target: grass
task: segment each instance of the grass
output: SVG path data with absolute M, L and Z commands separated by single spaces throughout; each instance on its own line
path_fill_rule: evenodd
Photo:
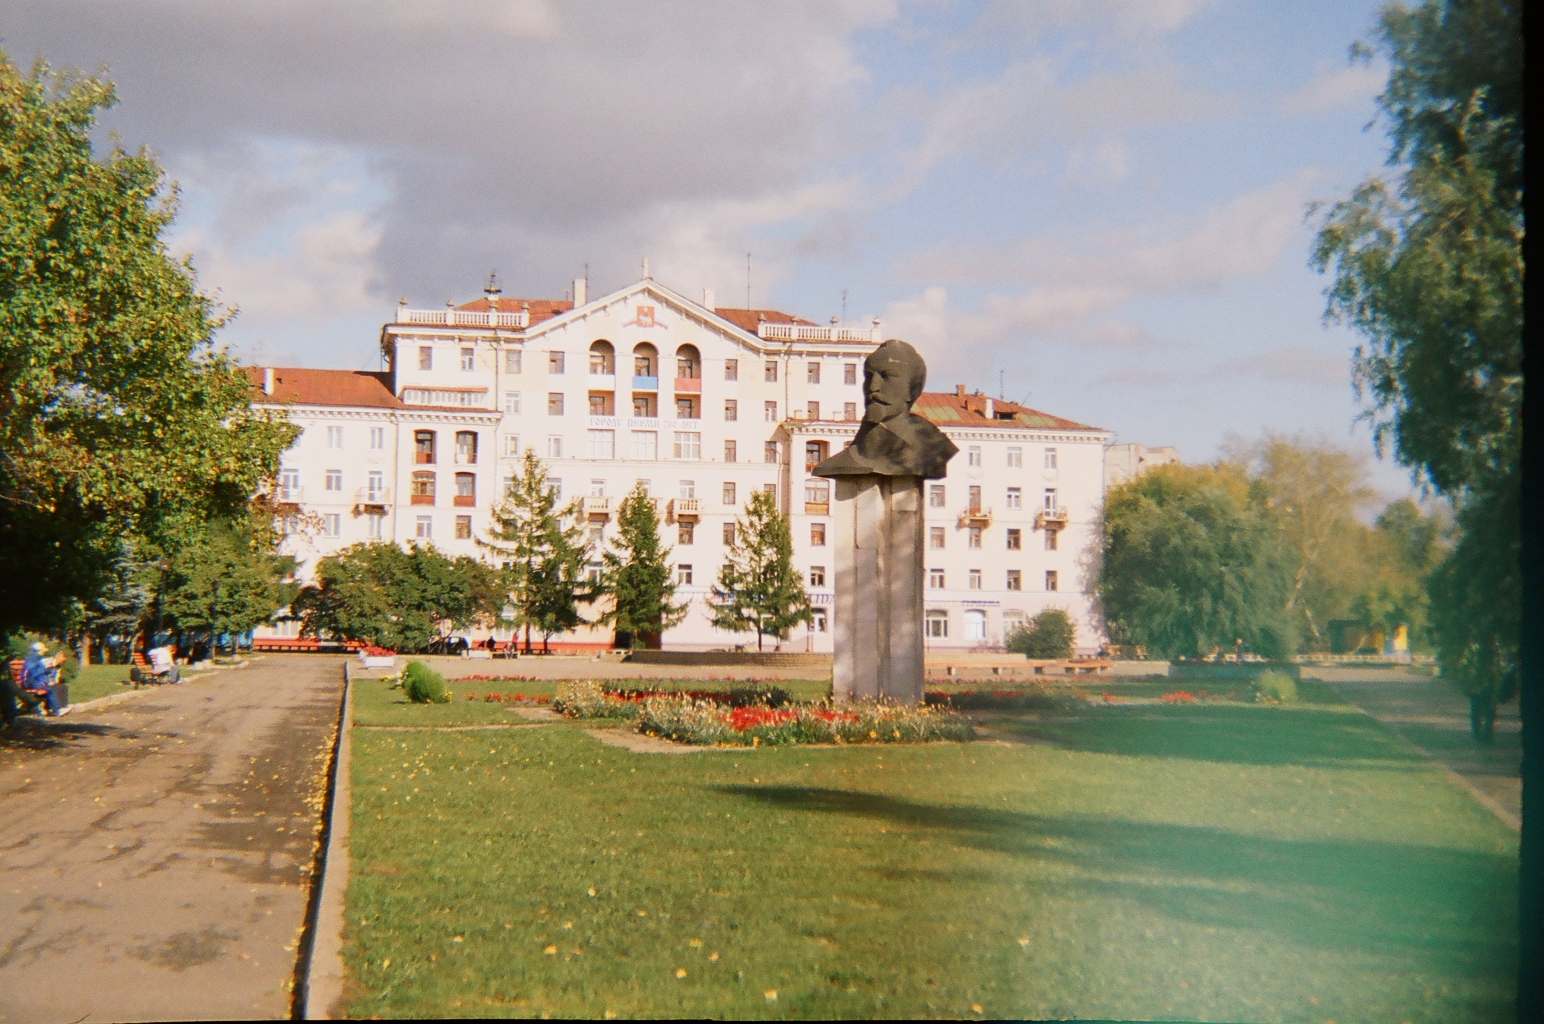
M 1366 716 L 1325 703 L 1283 707 L 1230 704 L 1090 709 L 1074 717 L 998 719 L 992 725 L 1029 743 L 741 750 L 670 756 L 633 754 L 600 744 L 569 723 L 495 732 L 356 732 L 346 948 L 354 1016 L 1034 1017 L 1292 1020 L 1497 1021 L 1509 1018 L 1515 969 L 1516 836 Z

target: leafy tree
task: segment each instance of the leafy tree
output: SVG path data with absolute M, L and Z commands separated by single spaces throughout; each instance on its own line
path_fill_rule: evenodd
M 764 636 L 786 639 L 794 625 L 814 618 L 800 573 L 792 565 L 792 542 L 788 519 L 780 512 L 770 491 L 753 491 L 745 510 L 745 516 L 736 520 L 735 536 L 713 589 L 714 602 L 710 605 L 714 626 L 734 632 L 757 632 L 758 651 L 763 649 Z
M 0 591 L 0 633 L 26 626 L 58 631 L 111 580 L 122 537 L 134 534 L 155 543 L 174 539 L 207 519 L 237 512 L 276 470 L 279 455 L 294 439 L 293 427 L 250 408 L 249 385 L 226 357 L 210 348 L 211 333 L 223 323 L 209 299 L 198 291 L 190 263 L 170 259 L 162 237 L 175 212 L 175 194 L 150 153 L 114 149 L 97 160 L 90 138 L 98 113 L 116 102 L 111 84 L 37 64 L 24 75 L 0 51 L 0 454 L 0 577 L 12 582 Z
M 1389 164 L 1398 172 L 1397 186 L 1373 176 L 1325 212 L 1311 260 L 1320 271 L 1333 270 L 1326 316 L 1352 325 L 1366 338 L 1355 356 L 1354 381 L 1367 398 L 1379 445 L 1391 444 L 1395 457 L 1454 505 L 1459 539 L 1432 578 L 1430 614 L 1442 673 L 1470 695 L 1478 722 L 1493 718 L 1495 702 L 1516 687 L 1520 620 L 1519 507 L 1522 374 L 1523 191 L 1522 48 L 1520 6 L 1506 0 L 1429 1 L 1409 10 L 1393 3 L 1383 9 L 1375 42 L 1353 50 L 1364 57 L 1383 50 L 1392 71 L 1379 103 L 1390 140 Z M 1461 574 L 1484 567 L 1486 575 L 1464 580 Z
M 672 549 L 662 547 L 659 537 L 659 521 L 654 502 L 639 483 L 621 502 L 617 516 L 618 535 L 613 542 L 614 549 L 603 552 L 600 592 L 611 598 L 612 607 L 599 621 L 614 626 L 618 646 L 657 647 L 662 631 L 679 623 L 687 614 L 689 602 L 672 602 L 676 587 L 668 559 Z
M 1249 480 L 1240 466 L 1224 463 L 1209 467 L 1164 465 L 1113 488 L 1106 494 L 1100 563 L 1095 586 L 1109 633 L 1116 642 L 1144 645 L 1157 657 L 1204 656 L 1241 638 L 1248 649 L 1269 657 L 1285 657 L 1294 649 L 1294 634 L 1286 606 L 1292 583 L 1292 563 L 1262 480 Z
M 161 611 L 179 631 L 212 634 L 211 654 L 217 637 L 225 633 L 234 637 L 270 620 L 276 611 L 293 601 L 297 589 L 286 581 L 295 570 L 295 559 L 276 554 L 267 530 L 253 530 L 250 523 L 215 521 L 181 545 L 169 559 L 162 594 Z
M 89 638 L 94 638 L 99 646 L 105 646 L 106 637 L 118 636 L 132 643 L 154 598 L 155 583 L 160 572 L 157 562 L 140 550 L 141 546 L 125 538 L 120 546 L 95 597 L 84 604 L 80 619 L 83 652 L 82 660 L 89 660 Z
M 302 635 L 362 640 L 398 651 L 421 651 L 448 630 L 463 628 L 487 617 L 494 606 L 503 604 L 493 569 L 465 555 L 450 559 L 429 545 L 406 548 L 387 542 L 356 544 L 317 562 L 315 584 L 300 591 L 293 606 L 302 621 Z
M 526 653 L 532 652 L 531 633 L 533 628 L 542 633 L 544 652 L 552 634 L 571 630 L 583 621 L 577 603 L 595 599 L 584 575 L 588 547 L 574 501 L 559 510 L 557 496 L 537 455 L 528 447 L 519 470 L 499 506 L 492 513 L 494 528 L 477 542 L 501 560 L 500 582 L 516 612 L 516 628 L 524 627 Z
M 1403 499 L 1389 504 L 1379 516 L 1375 529 L 1366 531 L 1365 546 L 1367 570 L 1360 591 L 1351 602 L 1350 613 L 1369 629 L 1380 629 L 1390 635 L 1401 625 L 1407 626 L 1411 649 L 1430 649 L 1428 638 L 1428 584 L 1430 575 L 1442 553 L 1439 543 L 1439 524 L 1436 517 L 1424 515 L 1413 500 Z
M 1067 612 L 1059 608 L 1048 608 L 1034 617 L 1027 626 L 1021 626 L 1009 634 L 1005 645 L 1010 652 L 1024 654 L 1028 657 L 1038 659 L 1069 659 L 1073 654 L 1076 629 L 1074 622 Z

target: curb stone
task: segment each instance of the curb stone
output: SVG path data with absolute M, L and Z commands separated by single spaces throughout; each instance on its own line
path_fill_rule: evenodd
M 345 682 L 335 756 L 330 783 L 330 812 L 327 823 L 327 844 L 321 863 L 320 894 L 311 933 L 311 942 L 304 982 L 305 990 L 295 1017 L 308 1020 L 341 1019 L 344 1015 L 343 995 L 345 972 L 343 956 L 344 900 L 349 871 L 347 844 L 350 814 L 350 766 L 352 719 L 352 677 L 346 660 L 343 668 Z

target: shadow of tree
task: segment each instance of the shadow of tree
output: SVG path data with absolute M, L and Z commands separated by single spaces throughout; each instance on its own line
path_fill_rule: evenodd
M 39 752 L 71 747 L 79 741 L 88 737 L 117 734 L 123 731 L 114 726 L 74 721 L 62 722 L 54 720 L 34 719 L 24 716 L 18 718 L 14 725 L 0 731 L 0 749 Z

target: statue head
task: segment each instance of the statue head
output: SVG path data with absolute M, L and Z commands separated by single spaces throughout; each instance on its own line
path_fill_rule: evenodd
M 908 413 L 912 404 L 922 393 L 926 378 L 926 366 L 920 354 L 906 342 L 898 339 L 889 339 L 868 356 L 864 365 L 865 422 L 882 422 Z

